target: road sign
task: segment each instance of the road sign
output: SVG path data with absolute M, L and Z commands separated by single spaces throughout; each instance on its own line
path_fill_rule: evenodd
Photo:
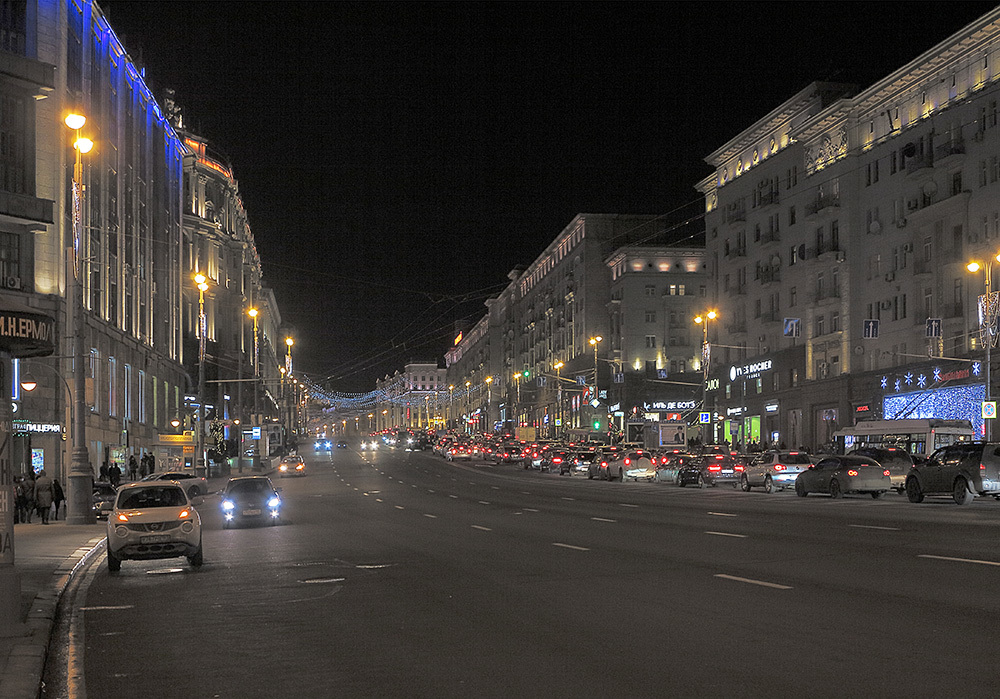
M 711 420 L 711 412 L 699 412 L 699 422 L 702 424 L 710 424 Z
M 864 339 L 877 339 L 879 336 L 879 325 L 880 321 L 877 319 L 866 319 L 862 322 L 864 323 L 863 336 Z
M 576 383 L 579 385 L 586 385 L 586 376 L 584 375 L 577 375 L 576 378 Z
M 925 335 L 926 337 L 931 338 L 941 337 L 941 328 L 942 318 L 926 318 Z
M 982 404 L 982 417 L 985 419 L 995 419 L 997 416 L 997 401 L 984 401 Z
M 620 384 L 624 383 L 624 373 L 613 373 L 613 383 Z
M 800 318 L 784 318 L 783 324 L 784 328 L 783 335 L 786 337 L 791 337 L 795 338 L 800 337 L 800 329 L 801 325 Z
M 668 373 L 667 369 L 661 368 L 662 369 L 657 369 L 657 375 L 658 379 L 667 379 L 668 377 Z

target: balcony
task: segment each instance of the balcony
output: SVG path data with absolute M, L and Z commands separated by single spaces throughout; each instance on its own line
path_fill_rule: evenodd
M 763 233 L 761 240 L 762 244 L 766 244 L 776 242 L 780 242 L 781 239 L 779 231 L 768 231 Z
M 758 274 L 758 278 L 762 285 L 767 285 L 773 283 L 781 282 L 781 273 L 780 268 L 764 267 L 759 270 Z
M 728 224 L 741 223 L 746 221 L 746 214 L 744 209 L 735 209 L 726 212 L 726 223 Z
M 734 322 L 736 323 L 729 324 L 725 326 L 728 333 L 732 334 L 747 333 L 747 327 L 745 322 Z
M 933 173 L 934 159 L 930 153 L 925 155 L 917 155 L 907 158 L 906 165 L 906 173 L 908 178 L 919 178 Z
M 730 249 L 730 256 L 735 257 L 747 257 L 747 249 L 744 245 L 739 247 L 734 247 Z
M 839 195 L 825 195 L 819 197 L 813 202 L 807 204 L 805 208 L 806 219 L 810 219 L 836 212 L 840 209 L 839 199 Z
M 965 154 L 964 140 L 958 139 L 936 146 L 934 150 L 934 161 L 936 165 L 943 167 L 947 167 L 961 162 Z
M 783 322 L 783 317 L 780 312 L 776 311 L 767 311 L 762 313 L 759 319 L 761 323 L 770 323 Z
M 779 204 L 779 193 L 775 191 L 761 194 L 758 199 L 758 206 L 763 207 Z

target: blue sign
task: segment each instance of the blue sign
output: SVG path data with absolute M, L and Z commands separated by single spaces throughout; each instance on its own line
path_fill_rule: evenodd
M 260 426 L 256 426 L 252 428 L 252 438 L 258 440 L 261 438 L 261 428 Z
M 613 378 L 613 382 L 617 384 L 625 383 L 624 382 L 624 373 L 614 373 Z
M 926 318 L 925 336 L 928 338 L 936 338 L 941 337 L 941 328 L 942 318 Z
M 659 379 L 666 379 L 668 378 L 668 374 L 667 369 L 662 368 L 657 370 L 657 375 Z
M 879 324 L 881 322 L 877 319 L 867 319 L 863 321 L 864 325 L 863 334 L 863 339 L 877 339 L 879 336 Z
M 783 323 L 783 335 L 786 337 L 791 337 L 795 338 L 800 337 L 800 329 L 801 325 L 800 318 L 784 318 Z
M 711 412 L 699 412 L 699 422 L 702 424 L 710 424 L 711 420 Z
M 576 383 L 579 385 L 586 385 L 586 377 L 583 375 L 577 375 L 576 378 Z

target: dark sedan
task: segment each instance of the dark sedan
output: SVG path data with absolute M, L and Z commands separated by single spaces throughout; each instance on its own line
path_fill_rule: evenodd
M 810 493 L 821 493 L 828 494 L 833 498 L 838 498 L 847 493 L 868 493 L 876 499 L 892 488 L 892 484 L 889 470 L 870 458 L 846 455 L 824 457 L 816 464 L 798 475 L 795 482 L 796 495 L 804 497 Z
M 686 463 L 679 468 L 676 479 L 676 484 L 682 487 L 689 484 L 693 484 L 703 488 L 707 486 L 715 487 L 721 484 L 729 484 L 736 487 L 745 469 L 745 464 L 742 457 L 732 455 L 716 454 L 709 454 Z
M 278 491 L 267 476 L 244 476 L 230 479 L 221 497 L 221 506 L 224 518 L 224 526 L 228 528 L 233 523 L 244 521 L 270 521 L 271 525 L 279 523 L 281 503 Z

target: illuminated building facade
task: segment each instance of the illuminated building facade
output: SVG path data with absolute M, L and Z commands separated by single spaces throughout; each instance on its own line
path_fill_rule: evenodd
M 970 259 L 986 260 L 1000 251 L 1000 131 L 997 105 L 1000 100 L 1000 11 L 993 11 L 870 87 L 860 91 L 847 85 L 814 82 L 705 158 L 715 172 L 696 186 L 704 194 L 711 301 L 719 306 L 719 360 L 713 365 L 709 395 L 716 408 L 715 438 L 746 443 L 751 440 L 822 447 L 838 427 L 854 423 L 855 416 L 895 418 L 928 416 L 969 419 L 982 431 L 980 405 L 984 392 L 978 299 L 984 288 L 983 274 L 971 275 L 965 268 Z

